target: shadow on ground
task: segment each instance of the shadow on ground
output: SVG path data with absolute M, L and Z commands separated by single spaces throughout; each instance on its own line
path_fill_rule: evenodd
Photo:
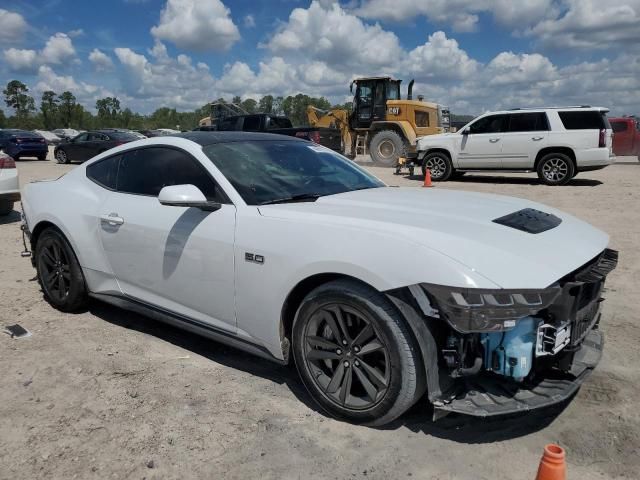
M 143 316 L 114 307 L 94 300 L 88 310 L 96 316 L 114 325 L 151 335 L 220 364 L 232 368 L 287 386 L 296 397 L 309 408 L 324 415 L 303 386 L 293 365 L 283 366 L 267 361 L 200 336 Z M 381 428 L 383 430 L 394 430 L 404 427 L 414 432 L 462 443 L 490 443 L 524 436 L 545 428 L 561 413 L 569 402 L 555 406 L 522 414 L 517 414 L 495 418 L 477 418 L 454 414 L 442 418 L 436 422 L 431 421 L 433 410 L 425 398 L 420 401 L 399 419 Z
M 21 220 L 21 216 L 19 211 L 14 210 L 9 213 L 9 214 L 4 216 L 0 216 L 0 225 L 3 225 L 17 222 Z
M 519 177 L 476 175 L 472 175 L 466 174 L 465 176 L 452 180 L 449 182 L 467 183 L 502 184 L 525 185 L 537 185 L 544 186 L 539 180 L 538 178 L 530 177 Z M 603 182 L 597 180 L 582 178 L 573 178 L 570 182 L 562 186 L 583 186 L 595 187 L 603 184 Z M 410 176 L 405 174 L 404 178 L 411 180 L 416 180 L 423 181 L 424 178 L 422 174 Z M 437 185 L 437 181 L 433 183 Z

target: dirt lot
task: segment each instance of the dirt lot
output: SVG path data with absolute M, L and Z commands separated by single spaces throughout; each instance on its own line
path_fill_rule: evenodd
M 638 315 L 640 275 L 640 163 L 634 158 L 625 158 L 603 171 L 581 174 L 567 187 L 538 186 L 534 175 L 475 175 L 435 187 L 501 193 L 529 198 L 563 209 L 610 233 L 612 247 L 620 250 L 621 262 L 608 283 L 606 308 L 602 325 L 607 341 L 603 362 L 570 404 L 532 414 L 487 421 L 452 415 L 432 424 L 428 407 L 422 403 L 386 430 L 358 427 L 334 421 L 319 413 L 301 386 L 293 369 L 278 366 L 124 311 L 96 303 L 84 314 L 66 315 L 53 310 L 44 302 L 29 261 L 18 256 L 22 248 L 18 212 L 0 221 L 0 325 L 20 323 L 34 333 L 30 338 L 15 340 L 0 334 L 0 479 L 60 478 L 183 478 L 346 478 L 495 479 L 534 479 L 543 444 L 556 441 L 568 450 L 569 479 L 638 478 L 640 467 L 640 346 Z M 74 167 L 23 159 L 18 166 L 22 183 L 38 178 L 52 178 Z M 391 175 L 391 170 L 371 169 L 391 184 L 419 187 L 422 179 Z

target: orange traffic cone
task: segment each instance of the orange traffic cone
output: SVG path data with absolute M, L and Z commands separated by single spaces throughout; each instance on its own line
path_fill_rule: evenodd
M 544 447 L 544 452 L 540 462 L 536 480 L 566 480 L 566 473 L 565 452 L 563 448 L 554 444 L 549 444 Z
M 431 179 L 431 176 L 430 169 L 427 168 L 425 172 L 424 181 L 423 187 L 433 187 Z

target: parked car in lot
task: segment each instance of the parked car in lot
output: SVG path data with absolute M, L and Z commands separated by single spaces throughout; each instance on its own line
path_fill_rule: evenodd
M 621 156 L 638 156 L 640 160 L 640 120 L 635 117 L 618 117 L 609 119 L 613 133 L 613 154 Z
M 542 182 L 549 185 L 564 185 L 580 172 L 604 168 L 613 162 L 612 151 L 612 130 L 606 115 L 607 109 L 596 107 L 569 107 L 565 108 L 522 109 L 484 113 L 457 132 L 426 136 L 419 139 L 418 156 L 424 174 L 429 168 L 432 180 L 443 181 L 469 171 L 515 171 L 520 172 L 535 171 Z
M 138 140 L 138 136 L 125 131 L 105 129 L 86 132 L 57 146 L 54 151 L 54 155 L 58 163 L 68 163 L 71 161 L 85 161 L 101 153 L 114 147 L 131 141 Z
M 15 202 L 20 200 L 20 195 L 18 175 L 14 159 L 5 153 L 0 152 L 0 216 L 8 215 L 13 209 L 14 202 Z
M 73 129 L 56 129 L 52 131 L 52 132 L 63 140 L 68 140 L 77 136 L 81 133 L 77 130 Z
M 311 396 L 331 415 L 357 423 L 382 425 L 398 417 L 425 394 L 438 413 L 455 412 L 479 416 L 505 414 L 543 407 L 570 398 L 598 363 L 604 339 L 599 329 L 604 281 L 617 262 L 617 253 L 607 248 L 608 236 L 586 223 L 553 208 L 518 198 L 439 189 L 391 188 L 349 160 L 324 147 L 292 137 L 256 133 L 192 132 L 176 136 L 135 141 L 104 153 L 54 181 L 29 183 L 23 191 L 24 228 L 34 253 L 32 258 L 45 299 L 58 310 L 73 311 L 83 308 L 91 298 L 140 312 L 282 364 L 294 361 Z M 415 255 L 389 255 L 397 251 L 413 251 Z
M 33 132 L 43 137 L 46 141 L 48 145 L 58 145 L 62 140 L 62 139 L 52 132 L 43 130 L 33 130 Z
M 0 132 L 0 150 L 11 156 L 15 160 L 27 157 L 34 157 L 40 160 L 45 160 L 48 152 L 47 144 L 44 138 L 40 135 L 30 131 L 15 129 L 2 129 Z

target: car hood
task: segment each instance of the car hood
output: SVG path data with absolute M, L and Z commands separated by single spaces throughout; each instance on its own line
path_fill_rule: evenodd
M 292 220 L 303 228 L 306 223 L 321 224 L 334 230 L 336 234 L 327 238 L 340 239 L 340 228 L 347 234 L 350 228 L 371 230 L 371 241 L 375 241 L 375 234 L 392 235 L 398 239 L 398 250 L 389 254 L 420 255 L 420 247 L 433 250 L 452 259 L 503 288 L 544 288 L 596 257 L 608 245 L 608 235 L 571 215 L 541 204 L 513 197 L 440 189 L 405 188 L 387 187 L 350 192 L 323 197 L 313 202 L 259 206 L 260 215 Z M 540 233 L 530 233 L 493 222 L 496 219 L 526 208 L 531 208 L 557 216 L 562 221 L 558 226 Z

